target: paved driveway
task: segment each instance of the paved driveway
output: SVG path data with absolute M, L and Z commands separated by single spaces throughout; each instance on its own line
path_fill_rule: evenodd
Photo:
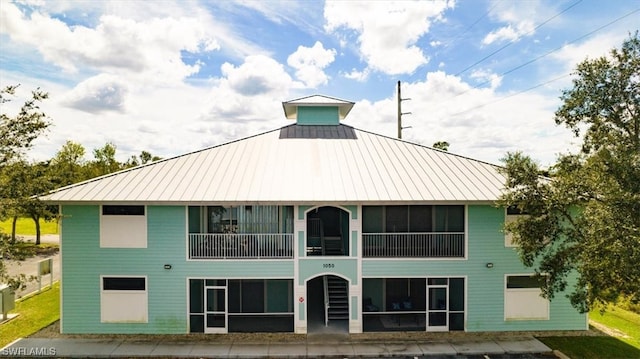
M 21 274 L 37 276 L 38 272 L 38 262 L 47 258 L 53 258 L 53 280 L 54 282 L 60 279 L 60 252 L 52 256 L 35 256 L 27 259 L 21 262 L 16 262 L 12 261 L 7 263 L 7 269 L 10 276 Z M 37 280 L 28 283 L 26 289 L 22 290 L 16 292 L 16 299 L 38 290 L 38 284 Z M 41 238 L 41 242 L 54 243 L 59 243 L 59 237 L 56 235 L 46 235 Z M 51 275 L 46 275 L 42 277 L 42 286 L 50 285 Z M 22 236 L 27 241 L 33 241 L 35 237 Z

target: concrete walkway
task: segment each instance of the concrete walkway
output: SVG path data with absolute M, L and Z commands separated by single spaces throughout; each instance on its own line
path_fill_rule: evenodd
M 459 339 L 437 342 L 413 341 L 378 343 L 318 338 L 300 341 L 283 343 L 271 342 L 227 342 L 223 343 L 201 342 L 132 341 L 124 339 L 27 338 L 20 339 L 0 350 L 0 356 L 24 356 L 87 357 L 111 358 L 116 357 L 191 358 L 290 358 L 310 357 L 339 358 L 423 357 L 434 358 L 480 358 L 484 359 L 507 358 L 555 358 L 550 348 L 533 337 L 518 337 L 478 341 Z

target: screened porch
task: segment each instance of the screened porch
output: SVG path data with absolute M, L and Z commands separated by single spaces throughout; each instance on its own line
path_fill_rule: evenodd
M 395 258 L 399 257 L 412 258 L 464 258 L 466 250 L 465 217 L 465 205 L 420 205 L 406 206 L 363 206 L 363 217 L 362 252 L 364 258 Z
M 211 206 L 190 206 L 189 211 L 189 233 L 188 237 L 189 259 L 264 259 L 293 258 L 293 206 L 241 206 L 233 207 Z

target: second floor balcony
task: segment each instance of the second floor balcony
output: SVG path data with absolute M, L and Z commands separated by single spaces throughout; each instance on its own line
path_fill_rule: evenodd
M 207 233 L 205 234 L 189 234 L 189 259 L 294 259 L 293 233 L 279 234 L 247 234 L 225 233 Z M 362 237 L 362 254 L 364 258 L 465 258 L 465 233 L 364 233 Z

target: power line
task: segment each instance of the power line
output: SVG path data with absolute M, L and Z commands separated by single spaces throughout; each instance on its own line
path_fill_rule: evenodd
M 523 63 L 507 71 L 500 74 L 501 77 L 505 76 L 533 63 L 545 57 L 566 47 L 567 46 L 579 41 L 615 23 L 640 11 L 640 7 L 597 28 L 596 29 L 573 40 L 566 43 L 561 46 L 549 51 L 544 54 Z M 487 80 L 472 87 L 460 93 L 456 94 L 453 98 L 460 96 L 491 81 Z
M 452 40 L 447 42 L 445 46 L 447 46 L 456 41 L 460 39 L 476 25 L 490 13 L 499 3 L 499 1 L 496 1 L 485 13 L 478 18 L 471 24 L 461 33 L 456 37 Z
M 555 78 L 526 89 L 520 91 L 497 99 L 480 105 L 475 106 L 466 110 L 452 114 L 451 117 L 456 116 L 490 105 L 507 99 L 535 89 L 570 76 L 572 74 L 565 74 Z
M 496 54 L 500 52 L 520 39 L 520 37 L 517 37 L 498 49 L 486 56 L 472 64 L 468 66 L 464 69 L 455 74 L 454 76 L 458 76 L 470 69 L 483 62 L 491 57 Z M 552 20 L 579 4 L 584 0 L 579 0 L 560 12 L 542 22 L 535 27 L 531 30 L 525 33 L 523 36 L 529 35 Z

